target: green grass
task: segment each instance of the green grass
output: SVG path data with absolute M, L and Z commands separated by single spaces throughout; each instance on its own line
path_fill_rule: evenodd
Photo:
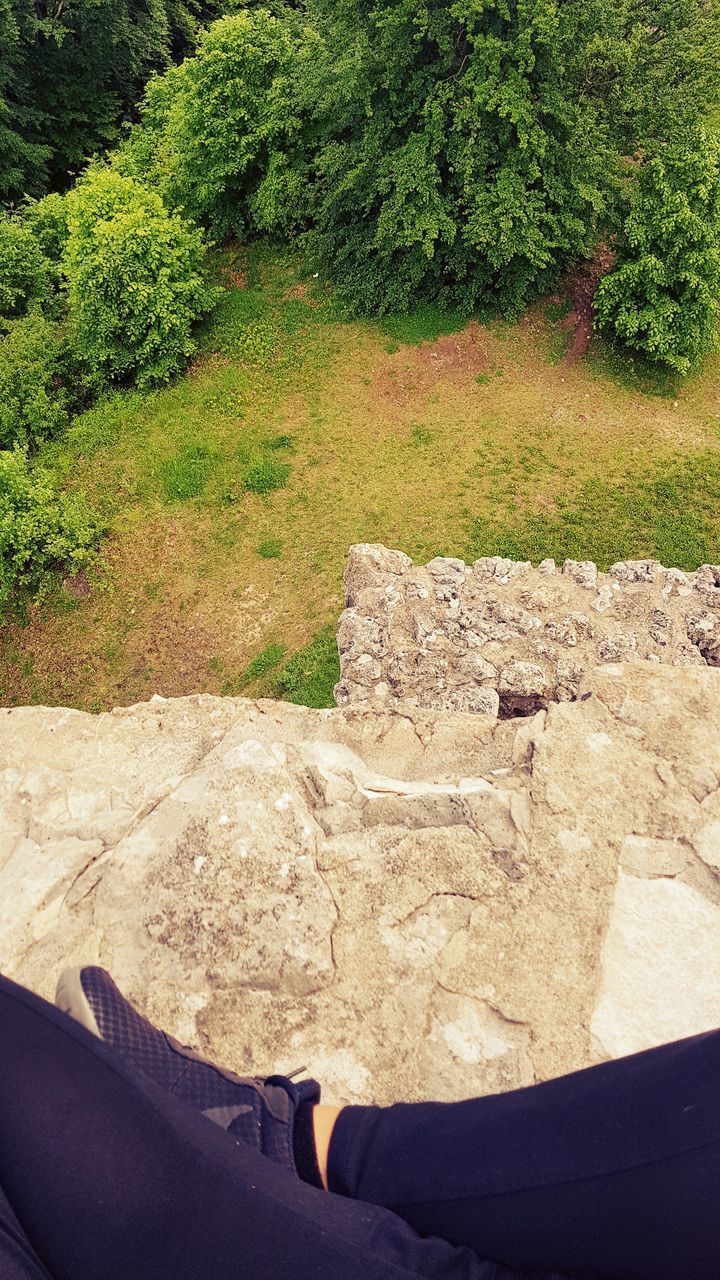
M 234 677 L 230 676 L 224 680 L 222 692 L 226 695 L 232 695 L 240 693 L 266 676 L 276 668 L 283 659 L 286 653 L 286 647 L 278 643 L 271 643 L 253 658 L 241 673 Z
M 525 559 L 595 559 L 603 567 L 621 558 L 651 556 L 687 568 L 720 558 L 720 361 L 678 387 L 620 356 L 596 338 L 586 362 L 556 365 L 553 353 L 554 318 L 536 307 L 518 326 L 499 320 L 475 331 L 474 361 L 463 367 L 465 344 L 432 343 L 461 326 L 464 317 L 425 307 L 378 324 L 340 320 L 323 282 L 308 278 L 298 254 L 256 245 L 226 259 L 247 286 L 230 289 L 199 335 L 200 350 L 185 376 L 148 394 L 118 389 L 75 420 L 66 436 L 44 447 L 41 459 L 99 510 L 109 529 L 98 568 L 88 575 L 89 593 L 79 598 L 58 587 L 40 608 L 26 606 L 0 639 L 0 706 L 28 702 L 106 709 L 163 694 L 250 692 L 327 706 L 339 674 L 334 625 L 343 607 L 343 573 L 350 543 L 377 541 L 399 548 L 421 564 L 436 555 L 506 554 Z
M 464 328 L 468 320 L 467 313 L 457 310 L 445 310 L 429 303 L 424 303 L 405 315 L 384 317 L 379 323 L 379 329 L 394 341 L 391 351 L 398 350 L 400 344 L 410 344 L 415 345 L 428 341 L 432 342 L 443 336 L 456 332 Z
M 267 441 L 267 448 L 274 451 L 282 451 L 295 452 L 295 442 L 293 437 L 289 435 L 278 435 Z
M 410 437 L 412 444 L 419 446 L 427 445 L 432 442 L 432 433 L 425 425 L 417 423 L 412 426 Z
M 201 445 L 190 445 L 160 463 L 159 472 L 160 488 L 165 501 L 169 503 L 198 497 L 205 492 L 209 478 L 219 461 L 219 454 Z
M 537 562 L 544 557 L 594 560 L 603 570 L 618 560 L 637 557 L 639 547 L 665 564 L 689 570 L 720 558 L 720 542 L 717 519 L 720 508 L 720 454 L 709 450 L 688 458 L 674 456 L 638 480 L 621 479 L 614 483 L 597 476 L 556 497 L 553 511 L 540 514 L 519 513 L 506 503 L 495 516 L 475 517 L 465 553 L 468 559 L 496 555 Z
M 282 557 L 283 545 L 280 539 L 271 537 L 261 541 L 257 548 L 259 556 L 264 559 L 279 559 Z
M 631 392 L 637 391 L 646 396 L 655 396 L 673 400 L 681 391 L 685 383 L 675 372 L 656 362 L 651 361 L 605 338 L 596 337 L 588 356 L 588 368 L 611 378 L 615 383 Z
M 316 633 L 310 643 L 296 652 L 274 679 L 272 689 L 275 695 L 289 702 L 316 708 L 326 708 L 334 706 L 333 687 L 338 682 L 340 673 L 335 624 L 328 624 Z
M 284 487 L 287 483 L 291 469 L 289 465 L 267 457 L 261 457 L 246 465 L 242 473 L 242 486 L 248 492 L 262 495 Z

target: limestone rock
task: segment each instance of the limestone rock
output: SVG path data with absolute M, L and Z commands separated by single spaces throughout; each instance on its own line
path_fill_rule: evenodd
M 515 1086 L 720 1023 L 720 672 L 701 666 L 637 663 L 602 667 L 578 677 L 577 698 L 513 721 L 401 703 L 327 711 L 207 696 L 152 702 L 95 717 L 61 709 L 26 708 L 0 712 L 0 968 L 48 997 L 64 964 L 104 963 L 139 1007 L 175 1035 L 243 1072 L 283 1071 L 306 1062 L 335 1102 L 459 1096 Z M 411 571 L 404 561 L 359 553 L 359 580 L 401 582 Z M 493 562 L 480 568 L 483 581 L 533 591 L 534 569 Z M 567 574 L 542 575 L 542 582 L 591 596 Z M 458 585 L 459 568 L 427 574 L 433 587 Z
M 407 556 L 380 546 L 364 545 L 352 548 L 346 576 L 346 603 L 338 638 L 342 675 L 334 693 L 339 706 L 363 703 L 379 705 L 400 701 L 423 707 L 492 712 L 494 705 L 502 717 L 530 714 L 552 702 L 575 699 L 583 674 L 601 663 L 641 659 L 673 665 L 720 665 L 720 567 L 704 565 L 693 574 L 662 567 L 656 560 L 620 561 L 605 575 L 591 562 L 566 560 L 559 573 L 553 560 L 545 560 L 535 570 L 530 563 L 488 556 L 467 567 L 461 560 L 436 558 L 428 566 L 415 566 Z

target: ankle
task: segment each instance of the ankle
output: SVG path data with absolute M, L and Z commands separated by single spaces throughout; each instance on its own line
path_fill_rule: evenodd
M 331 1137 L 338 1116 L 343 1108 L 320 1104 L 315 1104 L 312 1111 L 312 1117 L 316 1156 L 323 1188 L 328 1191 L 328 1155 Z

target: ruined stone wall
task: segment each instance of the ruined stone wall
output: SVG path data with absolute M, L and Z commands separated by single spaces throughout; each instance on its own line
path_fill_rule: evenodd
M 322 1082 L 326 1102 L 379 1102 L 426 1097 L 456 1098 L 518 1085 L 720 1025 L 720 671 L 640 663 L 602 667 L 584 679 L 579 698 L 518 721 L 397 706 L 318 711 L 276 703 L 204 696 L 153 702 L 97 716 L 52 707 L 0 711 L 0 970 L 51 998 L 58 974 L 66 965 L 98 962 L 108 967 L 131 999 L 168 1031 L 244 1073 L 287 1072 L 303 1062 Z
M 457 559 L 439 558 L 419 567 L 405 554 L 377 545 L 363 544 L 351 547 L 345 578 L 346 605 L 337 634 L 342 673 L 334 694 L 338 705 L 365 703 L 380 705 L 401 701 L 417 706 L 506 716 L 527 715 L 552 703 L 575 700 L 584 674 L 601 663 L 641 659 L 678 666 L 720 666 L 720 567 L 707 565 L 690 574 L 649 560 L 619 562 L 603 574 L 590 562 L 566 561 L 561 568 L 549 559 L 537 566 L 492 556 L 468 565 Z

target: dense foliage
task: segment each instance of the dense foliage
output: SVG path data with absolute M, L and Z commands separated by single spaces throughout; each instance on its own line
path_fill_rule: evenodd
M 0 0 L 0 200 L 17 201 L 27 194 L 38 196 L 49 186 L 64 186 L 91 153 L 118 140 L 122 119 L 131 112 L 149 75 L 192 47 L 198 22 L 216 16 L 219 7 L 211 0 Z
M 50 284 L 50 265 L 32 228 L 23 221 L 0 214 L 0 317 L 13 317 L 24 313 L 33 301 L 41 301 L 47 297 Z
M 550 287 L 565 268 L 611 247 L 616 263 L 597 294 L 598 323 L 614 338 L 683 375 L 713 347 L 720 291 L 720 187 L 716 133 L 720 117 L 720 0 L 274 0 L 237 4 L 214 0 L 0 0 L 0 357 L 0 449 L 20 445 L 29 455 L 61 432 L 77 405 L 111 382 L 157 384 L 179 371 L 196 347 L 192 328 L 217 297 L 205 278 L 206 237 L 303 236 L 308 252 L 350 313 L 402 312 L 424 301 L 469 312 L 516 314 Z
M 91 369 L 109 378 L 133 376 L 140 387 L 166 380 L 181 367 L 196 348 L 190 332 L 193 323 L 214 304 L 216 293 L 206 285 L 202 272 L 204 249 L 202 233 L 176 215 L 169 214 L 158 194 L 108 169 L 93 169 L 70 196 L 69 234 L 65 262 L 75 343 Z
M 717 8 L 700 0 L 515 0 L 364 0 L 314 0 L 327 51 L 307 89 L 318 125 L 315 243 L 324 269 L 337 280 L 353 305 L 362 310 L 401 310 L 423 293 L 470 308 L 481 305 L 516 313 L 530 297 L 549 287 L 558 268 L 583 256 L 618 224 L 623 158 L 651 139 L 677 135 L 717 106 L 720 93 L 720 19 Z
M 68 342 L 59 325 L 49 320 L 36 307 L 27 315 L 4 325 L 0 324 L 0 449 L 8 449 L 17 444 L 34 448 L 43 441 L 58 435 L 67 426 L 69 409 L 77 392 L 77 383 L 72 375 L 77 373 Z
M 74 572 L 86 567 L 93 561 L 99 530 L 98 525 L 80 498 L 62 492 L 51 472 L 38 468 L 30 468 L 26 455 L 20 450 L 0 452 L 0 618 L 20 592 L 35 595 L 44 589 L 54 574 Z
M 601 115 L 576 89 L 565 68 L 567 47 L 576 37 L 578 5 L 547 0 L 508 5 L 504 0 L 459 0 L 452 4 L 412 0 L 353 5 L 341 1 L 326 5 L 327 53 L 316 90 L 324 127 L 318 155 L 317 248 L 326 267 L 333 263 L 349 300 L 365 311 L 403 310 L 421 293 L 473 308 L 491 303 L 514 314 L 555 268 L 583 254 L 592 244 L 615 180 L 616 162 Z
M 424 296 L 470 310 L 491 307 L 514 315 L 566 265 L 590 253 L 601 237 L 612 235 L 622 216 L 624 161 L 641 147 L 683 135 L 720 102 L 720 20 L 714 7 L 703 0 L 512 0 L 363 0 L 308 0 L 300 7 L 245 6 L 242 12 L 213 24 L 193 58 L 150 83 L 141 111 L 142 123 L 116 156 L 115 165 L 161 191 L 165 201 L 222 235 L 309 228 L 315 259 L 354 311 L 401 311 Z
M 298 224 L 308 209 L 300 142 L 302 122 L 293 99 L 293 77 L 301 75 L 300 52 L 306 31 L 288 20 L 282 21 L 262 8 L 215 22 L 200 43 L 197 55 L 149 84 L 142 109 L 143 127 L 135 130 L 128 146 L 121 148 L 115 162 L 121 172 L 131 173 L 160 190 L 167 203 L 211 227 L 215 235 L 244 234 L 248 228 L 286 230 Z
M 596 300 L 598 322 L 603 329 L 611 332 L 652 360 L 659 361 L 684 375 L 715 347 L 720 304 L 720 144 L 703 132 L 696 132 L 680 143 L 664 147 L 643 160 L 633 187 L 632 206 L 619 238 L 616 265 L 601 282 Z

